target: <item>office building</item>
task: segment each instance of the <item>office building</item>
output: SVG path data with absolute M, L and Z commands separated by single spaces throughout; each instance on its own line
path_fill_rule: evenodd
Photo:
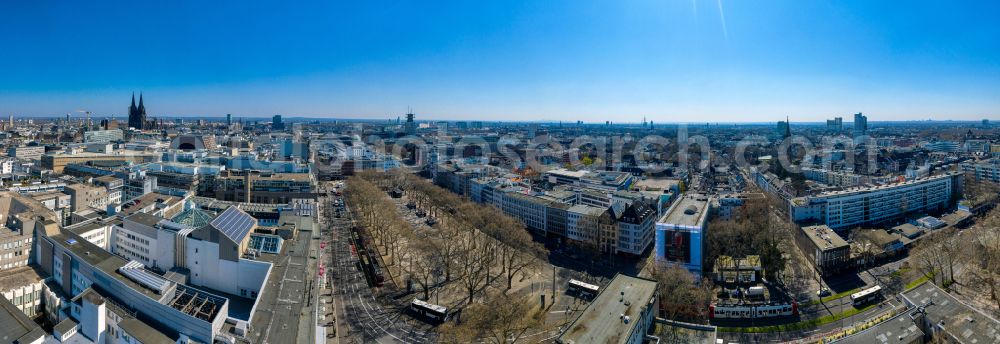
M 15 147 L 9 147 L 7 151 L 7 156 L 14 158 L 26 160 L 40 160 L 45 153 L 45 146 L 17 146 Z
M 618 229 L 617 242 L 617 252 L 621 253 L 625 253 L 636 256 L 640 255 L 652 244 L 656 219 L 656 212 L 641 201 L 633 201 L 629 205 L 625 206 L 617 217 L 617 225 Z
M 678 199 L 656 223 L 655 244 L 655 260 L 679 264 L 698 276 L 702 275 L 703 256 L 706 246 L 705 238 L 710 211 L 710 202 L 708 196 L 699 194 L 688 194 Z
M 280 115 L 274 115 L 272 118 L 272 122 L 271 126 L 272 130 L 284 130 L 285 126 L 282 120 L 282 116 Z
M 656 295 L 657 283 L 656 281 L 616 274 L 612 280 L 558 337 L 555 342 L 562 344 L 600 343 L 637 344 L 646 342 L 646 334 L 651 327 L 658 311 L 658 305 Z
M 414 120 L 414 115 L 413 113 L 409 113 L 407 114 L 406 115 L 406 120 L 404 124 L 404 133 L 407 135 L 415 135 L 417 126 Z
M 312 192 L 314 183 L 312 174 L 306 173 L 276 173 L 256 171 L 242 171 L 226 170 L 220 172 L 217 177 L 201 180 L 202 189 L 211 193 L 202 196 L 212 196 L 220 200 L 250 203 L 292 203 L 292 199 L 315 199 L 317 195 Z
M 847 267 L 850 259 L 850 245 L 838 234 L 829 227 L 825 225 L 810 226 L 802 227 L 796 231 L 795 242 L 801 251 L 821 274 L 827 275 L 835 273 L 840 271 Z
M 46 336 L 45 332 L 42 328 L 15 306 L 4 296 L 0 296 L 0 333 L 2 333 L 1 339 L 5 339 L 11 343 L 24 344 L 42 344 Z
M 28 265 L 30 253 L 36 227 L 47 221 L 58 221 L 56 214 L 34 199 L 14 192 L 4 191 L 0 193 L 0 272 L 11 269 Z
M 148 270 L 139 262 L 126 260 L 110 253 L 74 233 L 54 228 L 46 230 L 46 235 L 40 236 L 36 248 L 38 264 L 44 272 L 52 278 L 52 287 L 57 289 L 66 299 L 57 298 L 50 303 L 58 307 L 56 312 L 68 314 L 86 327 L 89 321 L 100 321 L 101 317 L 86 315 L 87 308 L 82 304 L 91 290 L 98 291 L 119 308 L 130 311 L 129 316 L 172 338 L 187 338 L 200 342 L 214 342 L 229 314 L 229 299 L 194 287 L 166 279 Z M 99 341 L 109 326 L 89 324 L 93 332 L 86 337 Z
M 118 129 L 113 129 L 111 130 L 104 130 L 88 131 L 84 133 L 84 142 L 91 143 L 104 143 L 111 142 L 120 141 L 124 140 L 124 135 L 122 130 Z
M 832 119 L 826 121 L 827 129 L 829 131 L 835 132 L 839 132 L 842 131 L 843 127 L 843 121 L 842 117 L 834 117 L 836 118 Z
M 68 164 L 85 163 L 94 161 L 107 162 L 121 162 L 137 164 L 159 161 L 160 155 L 155 153 L 131 150 L 119 150 L 117 151 L 104 153 L 82 152 L 62 152 L 41 156 L 41 167 L 52 170 L 56 173 L 62 173 L 65 168 Z
M 867 135 L 868 126 L 867 117 L 860 112 L 854 115 L 854 123 L 853 121 L 854 129 L 854 133 L 857 137 L 857 135 Z
M 104 210 L 110 202 L 110 198 L 106 188 L 94 185 L 86 184 L 71 184 L 64 187 L 64 193 L 68 194 L 71 198 L 70 209 L 73 212 L 84 210 L 88 208 L 95 208 L 100 210 Z

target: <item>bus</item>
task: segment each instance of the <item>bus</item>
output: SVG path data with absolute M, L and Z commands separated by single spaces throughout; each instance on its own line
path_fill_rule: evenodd
M 877 299 L 880 295 L 881 287 L 876 285 L 870 288 L 864 289 L 851 295 L 851 299 L 854 306 L 858 307 L 866 304 Z
M 410 305 L 410 310 L 426 318 L 435 322 L 442 322 L 446 321 L 448 316 L 446 307 L 429 303 L 414 297 Z
M 568 282 L 568 287 L 567 292 L 572 293 L 584 298 L 590 298 L 594 297 L 598 294 L 599 290 L 598 286 L 573 279 Z

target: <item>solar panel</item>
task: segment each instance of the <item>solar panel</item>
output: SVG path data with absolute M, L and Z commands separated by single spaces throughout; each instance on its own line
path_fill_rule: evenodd
M 234 206 L 230 207 L 209 223 L 214 227 L 219 230 L 225 235 L 236 242 L 242 241 L 256 223 L 256 219 L 242 211 L 238 208 Z

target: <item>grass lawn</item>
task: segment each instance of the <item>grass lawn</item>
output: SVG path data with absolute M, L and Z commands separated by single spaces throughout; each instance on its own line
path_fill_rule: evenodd
M 935 276 L 932 274 L 928 274 L 930 275 L 925 275 L 905 285 L 904 290 L 909 290 L 929 280 Z
M 845 297 L 849 295 L 857 292 L 861 290 L 860 288 L 856 288 L 842 292 L 824 297 L 819 300 L 812 300 L 808 302 L 803 303 L 799 306 L 808 306 L 828 302 Z

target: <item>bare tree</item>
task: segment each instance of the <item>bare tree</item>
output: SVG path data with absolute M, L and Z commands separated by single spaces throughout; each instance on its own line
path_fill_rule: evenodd
M 532 329 L 540 326 L 544 312 L 539 305 L 532 301 L 529 295 L 508 295 L 501 293 L 492 293 L 485 298 L 484 302 L 471 305 L 462 311 L 463 321 L 461 325 L 451 326 L 445 329 L 447 339 L 465 343 L 480 341 L 494 344 L 517 343 Z
M 660 302 L 662 315 L 667 319 L 700 321 L 705 320 L 709 304 L 712 298 L 710 283 L 707 279 L 698 284 L 695 276 L 681 266 L 665 262 L 658 262 L 647 267 L 647 271 L 652 278 L 658 282 L 658 298 Z

